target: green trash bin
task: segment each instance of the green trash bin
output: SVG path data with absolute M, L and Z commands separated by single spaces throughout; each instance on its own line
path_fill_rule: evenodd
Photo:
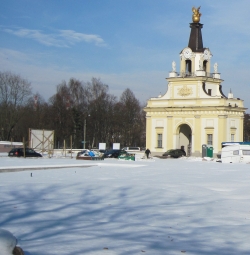
M 213 147 L 208 145 L 207 146 L 207 157 L 213 158 Z

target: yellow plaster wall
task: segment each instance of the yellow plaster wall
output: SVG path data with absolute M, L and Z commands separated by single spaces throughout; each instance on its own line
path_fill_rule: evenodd
M 147 148 L 151 148 L 152 146 L 152 141 L 151 137 L 152 135 L 152 126 L 151 117 L 146 117 L 146 146 Z
M 169 148 L 173 147 L 173 117 L 171 116 L 167 116 L 167 135 L 166 140 L 167 146 L 166 151 Z
M 193 146 L 194 152 L 200 152 L 201 140 L 201 115 L 196 115 L 194 116 L 195 120 L 195 123 L 193 133 Z
M 192 131 L 192 153 L 201 153 L 202 149 L 202 144 L 207 144 L 207 136 L 208 132 L 212 132 L 213 136 L 213 145 L 215 154 L 221 150 L 221 142 L 229 141 L 231 132 L 230 131 L 230 125 L 227 119 L 231 118 L 236 120 L 237 129 L 235 131 L 235 140 L 237 136 L 239 141 L 243 141 L 243 115 L 244 109 L 242 100 L 221 98 L 222 97 L 212 97 L 205 95 L 202 88 L 202 82 L 206 79 L 203 77 L 194 77 L 192 78 L 169 78 L 171 85 L 168 86 L 169 90 L 164 96 L 164 98 L 151 98 L 148 102 L 147 106 L 145 109 L 148 115 L 146 125 L 147 130 L 146 133 L 146 144 L 152 151 L 161 152 L 160 148 L 155 148 L 157 144 L 157 134 L 156 129 L 162 126 L 163 142 L 163 149 L 164 151 L 175 148 L 178 134 L 177 129 L 180 124 L 188 124 Z M 185 85 L 192 86 L 192 95 L 184 96 L 179 96 L 177 91 Z M 210 83 L 214 83 L 214 86 L 219 86 L 221 80 L 208 78 Z M 230 108 L 228 106 L 229 102 L 233 105 L 237 104 L 239 106 Z M 185 62 L 181 61 L 181 68 L 184 66 Z M 163 121 L 161 125 L 157 124 L 159 120 Z M 213 120 L 212 124 L 209 124 L 209 120 Z

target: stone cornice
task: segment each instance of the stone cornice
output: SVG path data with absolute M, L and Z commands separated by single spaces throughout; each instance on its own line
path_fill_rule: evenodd
M 194 81 L 199 82 L 197 81 L 207 82 L 211 82 L 220 84 L 221 83 L 225 80 L 221 79 L 215 78 L 204 76 L 190 76 L 186 77 L 177 76 L 173 77 L 169 77 L 165 79 L 169 82 L 177 83 L 185 81 Z
M 146 107 L 143 109 L 147 112 L 155 112 L 159 113 L 174 112 L 198 112 L 198 114 L 205 114 L 212 111 L 212 113 L 223 114 L 227 114 L 234 113 L 232 114 L 239 113 L 244 113 L 247 108 L 235 107 L 236 108 L 224 106 L 199 106 L 179 107 L 167 107 L 161 106 L 163 107 Z

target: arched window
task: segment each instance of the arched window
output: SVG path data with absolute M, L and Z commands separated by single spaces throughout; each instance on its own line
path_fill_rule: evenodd
M 203 61 L 203 70 L 207 72 L 207 61 L 205 61 L 207 60 Z
M 192 64 L 191 60 L 186 60 L 186 67 L 185 72 L 189 74 L 191 74 L 192 70 L 191 65 Z

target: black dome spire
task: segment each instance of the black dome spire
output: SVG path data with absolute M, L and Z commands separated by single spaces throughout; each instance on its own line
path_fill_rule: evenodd
M 203 28 L 203 24 L 197 23 L 190 23 L 190 27 L 191 29 L 189 41 L 188 47 L 191 48 L 193 52 L 203 52 L 204 50 L 203 45 L 202 34 L 201 29 Z

